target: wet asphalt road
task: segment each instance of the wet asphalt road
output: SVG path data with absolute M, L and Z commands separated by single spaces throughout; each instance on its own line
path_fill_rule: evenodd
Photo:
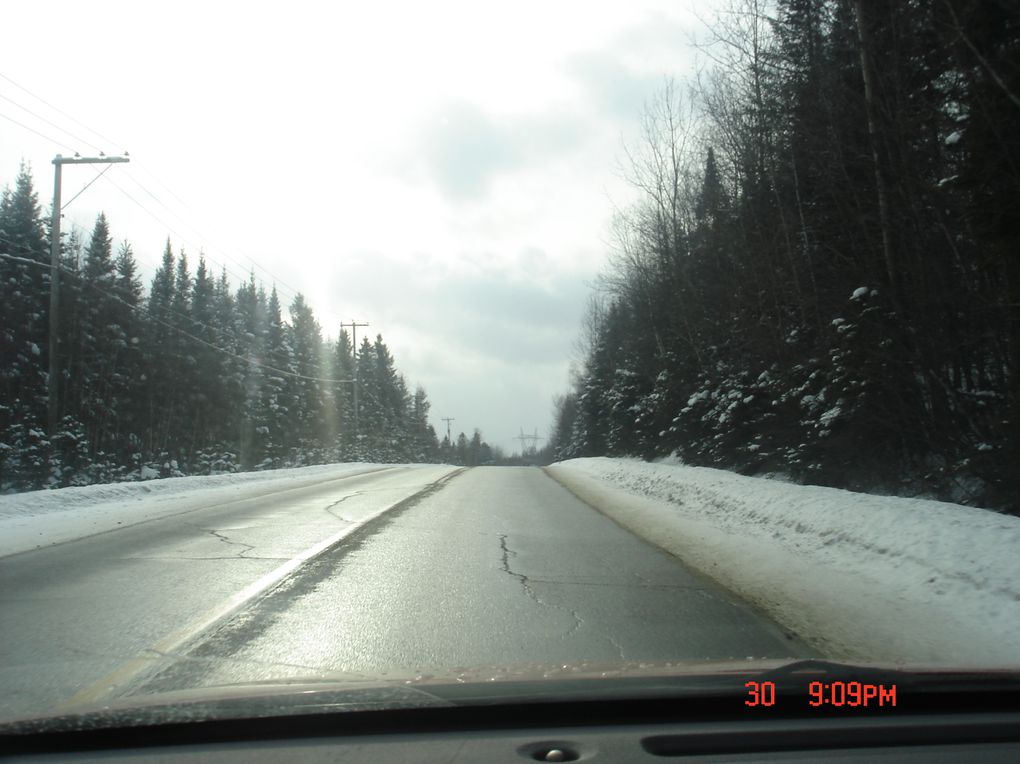
M 315 561 L 307 570 L 193 646 L 185 658 L 147 683 L 146 692 L 283 678 L 297 674 L 356 678 L 450 675 L 463 668 L 473 675 L 479 667 L 574 663 L 604 664 L 783 657 L 799 654 L 797 645 L 712 584 L 684 569 L 674 558 L 641 540 L 586 505 L 537 468 L 474 468 L 453 478 L 445 487 L 393 516 L 383 526 Z
M 218 612 L 226 601 L 323 540 L 349 530 L 375 513 L 411 495 L 456 469 L 448 466 L 423 465 L 412 468 L 395 468 L 313 483 L 298 481 L 298 488 L 280 490 L 279 485 L 253 496 L 205 507 L 51 547 L 0 558 L 0 719 L 53 709 L 81 692 L 97 703 L 103 699 L 102 680 L 137 658 L 158 667 L 164 659 L 158 654 L 169 636 Z
M 450 675 L 462 669 L 579 663 L 661 662 L 800 656 L 805 649 L 723 591 L 583 503 L 538 468 L 476 468 L 457 473 L 447 466 L 393 470 L 191 513 L 36 552 L 0 559 L 0 717 L 51 708 L 73 697 L 82 702 L 100 702 L 106 697 L 296 677 L 405 677 L 427 674 Z M 350 535 L 303 563 L 211 625 L 200 618 L 249 585 L 346 527 Z M 416 494 L 416 498 L 358 527 L 381 508 Z M 204 627 L 182 639 L 166 638 L 189 624 Z

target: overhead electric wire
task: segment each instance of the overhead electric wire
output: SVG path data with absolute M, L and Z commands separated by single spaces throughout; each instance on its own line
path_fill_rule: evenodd
M 158 176 L 153 173 L 144 162 L 135 161 L 132 164 L 148 174 L 152 180 L 153 180 L 158 184 L 183 207 L 187 208 L 186 203 L 168 186 L 161 181 Z
M 127 177 L 149 196 L 189 228 L 215 252 L 238 267 L 247 270 L 253 271 L 257 269 L 263 272 L 271 281 L 278 291 L 292 299 L 298 295 L 302 294 L 300 290 L 282 279 L 249 255 L 243 252 L 238 253 L 247 260 L 248 265 L 229 255 L 227 248 L 218 246 L 213 240 L 160 199 L 127 169 Z M 157 179 L 150 171 L 150 175 L 173 195 L 187 211 L 194 215 L 194 211 L 168 188 Z M 342 321 L 343 317 L 339 314 L 332 311 L 322 310 L 321 312 L 328 314 Z M 245 279 L 228 270 L 236 278 Z
M 201 231 L 172 209 L 128 170 L 127 177 L 145 193 L 194 232 L 200 240 L 204 240 L 210 250 L 219 253 L 222 261 L 218 263 L 209 258 L 214 265 L 219 265 L 242 284 L 247 278 L 228 269 L 222 259 L 228 260 L 244 271 L 252 272 L 257 269 L 269 277 L 275 288 L 291 299 L 302 293 L 246 253 L 239 253 L 249 262 L 248 266 L 229 255 L 226 249 L 218 246 Z M 117 145 L 112 140 L 1 72 L 0 77 L 7 81 L 44 105 L 111 145 Z M 207 247 L 198 246 L 143 205 L 111 179 L 107 178 L 118 190 L 187 245 L 204 254 Z M 71 137 L 101 152 L 96 144 L 82 138 L 4 95 L 0 94 L 1 97 Z M 193 210 L 149 169 L 141 165 L 136 160 L 132 163 L 139 166 L 174 197 L 185 210 L 195 215 Z M 0 114 L 14 123 L 67 150 L 74 151 L 72 147 L 55 140 L 7 115 Z M 64 208 L 106 171 L 104 170 L 71 199 L 61 207 Z M 342 321 L 343 317 L 332 311 L 320 309 L 320 311 Z
M 147 214 L 163 226 L 182 243 L 195 250 L 213 266 L 220 268 L 229 275 L 239 284 L 244 284 L 248 282 L 248 276 L 227 267 L 226 262 L 216 259 L 215 254 L 218 250 L 213 250 L 213 257 L 208 250 L 180 232 L 155 213 L 126 190 L 109 178 L 107 180 L 119 191 Z M 242 264 L 219 251 L 219 255 L 223 255 L 235 265 L 244 268 Z M 286 297 L 287 293 L 283 290 L 278 290 Z M 295 290 L 294 295 L 299 294 Z
M 52 138 L 4 113 L 0 112 L 0 116 L 46 140 L 70 151 L 74 151 L 73 148 L 57 140 Z
M 201 254 L 205 253 L 203 248 L 195 243 L 185 236 L 143 204 L 126 190 L 110 178 L 105 179 L 126 197 L 157 222 L 164 227 L 180 241 L 192 248 L 197 250 Z M 229 274 L 241 283 L 245 283 L 246 278 L 226 268 L 225 264 L 212 261 L 214 265 L 220 265 Z
M 34 98 L 46 106 L 87 130 L 97 137 L 111 145 L 116 145 L 116 143 L 102 134 L 86 125 L 71 115 L 50 103 L 27 88 L 0 72 L 0 77 L 7 81 Z
M 0 93 L 0 97 L 9 102 L 36 118 L 64 133 L 71 138 L 93 148 L 98 151 L 102 151 L 99 147 L 89 141 L 78 136 L 39 114 L 35 112 L 7 96 Z
M 211 240 L 172 209 L 136 178 L 131 173 L 127 173 L 127 177 L 144 192 L 165 209 L 197 234 L 199 239 L 204 240 L 214 253 L 219 253 L 223 259 L 228 260 L 238 267 L 244 269 L 245 265 L 232 257 L 222 248 L 216 246 Z M 194 243 L 187 240 L 184 236 L 177 232 L 170 229 L 173 232 L 183 241 L 194 248 Z M 245 278 L 228 270 L 229 273 L 243 282 Z M 280 282 L 296 295 L 298 291 L 281 281 Z M 253 259 L 251 264 L 261 268 Z M 127 195 L 126 191 L 118 187 L 121 192 Z M 202 247 L 197 247 L 201 252 L 206 250 Z M 138 201 L 133 199 L 138 206 L 142 206 Z M 225 263 L 213 263 L 222 265 L 226 269 Z M 160 222 L 166 225 L 162 220 L 155 218 Z M 151 215 L 155 217 L 150 211 L 146 210 Z
M 170 225 L 122 187 L 108 177 L 108 181 L 156 221 L 163 225 L 182 242 L 204 254 L 209 261 L 219 266 L 241 283 L 246 283 L 247 277 L 228 268 L 223 260 L 228 260 L 239 268 L 245 269 L 246 265 L 228 254 L 225 248 L 219 247 L 200 231 L 192 225 L 157 196 L 128 171 L 126 176 L 144 192 L 198 235 L 200 241 L 204 241 L 207 247 L 200 246 Z M 283 296 L 292 300 L 302 292 L 284 281 L 249 257 L 248 259 L 254 268 L 248 272 L 253 273 L 256 267 L 272 278 L 272 284 Z M 328 314 L 342 321 L 343 317 L 334 312 L 320 309 L 320 312 Z M 214 257 L 210 257 L 210 252 L 214 255 L 218 254 L 222 259 L 218 262 Z
M 80 274 L 58 265 L 58 270 L 84 284 L 99 293 L 124 305 L 134 311 L 140 311 L 151 321 L 170 329 L 215 351 L 258 368 L 293 378 L 332 384 L 353 384 L 356 380 L 316 377 L 299 374 L 264 364 L 250 357 L 246 357 L 215 345 L 153 315 L 148 308 L 140 304 L 133 305 L 118 295 L 113 294 L 82 278 Z M 50 264 L 0 252 L 0 258 L 46 268 L 51 268 Z M 207 329 L 213 328 L 190 317 L 185 317 L 175 311 L 170 314 L 191 322 Z
M 212 240 L 196 227 L 190 224 L 179 214 L 173 210 L 147 188 L 136 178 L 129 174 L 129 178 L 154 200 L 191 228 L 200 238 L 205 240 L 224 256 L 238 266 L 243 268 L 247 266 L 228 255 L 224 248 L 218 247 Z M 282 284 L 295 294 L 300 291 L 285 282 L 249 256 L 245 255 L 251 265 L 261 270 L 273 279 L 274 283 Z M 194 213 L 178 198 L 182 206 Z
M 129 172 L 128 178 L 155 201 L 196 233 L 224 258 L 232 262 L 243 270 L 247 267 L 256 268 L 270 276 L 274 284 L 280 284 L 294 296 L 301 292 L 281 279 L 248 255 L 249 267 L 229 255 L 224 249 L 216 246 L 211 240 L 172 209 Z M 4 95 L 0 93 L 0 98 L 4 99 L 74 139 L 100 151 L 102 150 L 93 143 L 80 137 Z M 124 190 L 114 183 L 114 186 L 151 216 L 158 222 L 165 226 L 181 240 L 202 252 L 204 247 L 198 246 L 152 213 Z M 112 143 L 100 134 L 4 75 L 0 74 L 4 78 L 50 108 L 60 113 L 100 137 Z M 4 116 L 16 124 L 36 134 L 69 150 L 74 150 L 70 146 L 57 141 L 6 115 L 0 115 Z M 70 200 L 62 206 L 62 210 L 109 169 L 107 167 L 88 183 Z M 183 205 L 187 209 L 187 205 L 152 173 L 147 171 Z M 228 270 L 231 275 L 243 283 L 246 279 L 238 274 Z M 226 269 L 225 264 L 219 263 Z

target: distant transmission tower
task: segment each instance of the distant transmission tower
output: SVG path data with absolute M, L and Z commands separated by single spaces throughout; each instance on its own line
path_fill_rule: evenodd
M 526 444 L 529 440 L 531 443 L 531 453 L 537 452 L 537 441 L 544 438 L 539 437 L 536 427 L 534 434 L 529 435 L 525 434 L 521 426 L 519 436 L 517 436 L 513 439 L 521 441 L 521 456 L 522 460 L 529 454 Z

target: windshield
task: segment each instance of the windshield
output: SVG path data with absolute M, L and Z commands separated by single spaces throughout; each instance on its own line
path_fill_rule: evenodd
M 807 659 L 915 670 L 1020 669 L 1020 426 L 1020 13 L 1008 2 L 868 3 L 852 0 L 496 4 L 469 2 L 250 5 L 179 2 L 172 10 L 102 1 L 8 7 L 0 78 L 0 721 L 178 699 L 231 698 L 230 714 L 254 713 L 265 692 L 317 683 L 376 691 L 358 702 L 423 703 L 418 687 L 522 682 L 540 697 L 568 677 L 590 677 L 596 692 L 620 694 L 620 679 L 733 676 Z

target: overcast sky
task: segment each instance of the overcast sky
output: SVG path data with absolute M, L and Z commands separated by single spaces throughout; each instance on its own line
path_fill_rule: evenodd
M 552 397 L 568 388 L 568 368 L 590 284 L 606 260 L 612 212 L 631 198 L 619 170 L 624 142 L 634 142 L 642 109 L 668 76 L 685 77 L 692 68 L 690 36 L 701 28 L 690 1 L 396 2 L 44 2 L 5 3 L 0 65 L 0 186 L 12 184 L 21 158 L 30 161 L 44 210 L 50 206 L 54 154 L 130 153 L 131 164 L 115 166 L 66 209 L 64 223 L 90 230 L 98 211 L 106 211 L 116 240 L 129 239 L 148 279 L 168 238 L 196 264 L 198 252 L 239 279 L 252 270 L 267 287 L 275 284 L 286 306 L 297 291 L 307 295 L 326 334 L 336 337 L 340 321 L 368 321 L 371 334 L 381 332 L 409 382 L 427 388 L 437 433 L 446 432 L 440 417 L 454 417 L 453 432 L 479 427 L 488 441 L 512 452 L 520 429 L 549 433 Z M 98 172 L 88 165 L 64 168 L 65 201 Z

